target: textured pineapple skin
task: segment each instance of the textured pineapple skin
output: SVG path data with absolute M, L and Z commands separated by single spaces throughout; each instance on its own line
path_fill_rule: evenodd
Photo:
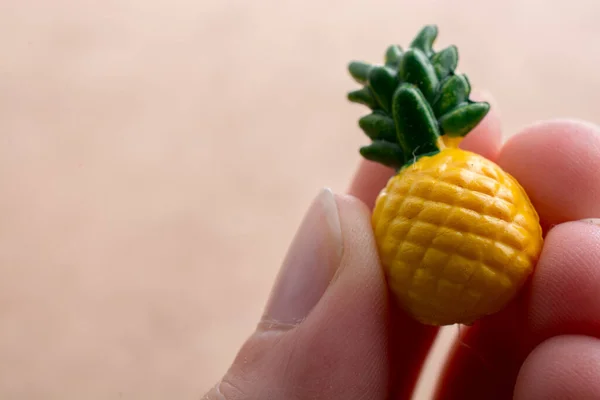
M 423 157 L 396 173 L 378 196 L 372 218 L 374 232 L 380 257 L 391 291 L 401 307 L 417 321 L 429 325 L 471 324 L 479 318 L 498 312 L 515 296 L 533 271 L 543 245 L 542 230 L 537 213 L 524 190 L 515 179 L 494 163 L 476 154 L 455 148 L 446 148 L 436 155 Z

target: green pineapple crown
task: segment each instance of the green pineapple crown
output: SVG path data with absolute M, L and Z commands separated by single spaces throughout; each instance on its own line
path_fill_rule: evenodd
M 398 170 L 424 156 L 437 154 L 440 150 L 440 136 L 463 137 L 473 129 L 488 113 L 490 106 L 487 102 L 475 102 L 469 99 L 471 88 L 467 75 L 455 73 L 458 63 L 458 48 L 452 45 L 438 52 L 434 51 L 432 47 L 438 33 L 437 25 L 429 25 L 421 29 L 405 52 L 399 45 L 392 45 L 387 48 L 384 65 L 374 65 L 358 61 L 351 62 L 348 68 L 350 75 L 364 88 L 348 93 L 348 99 L 352 102 L 362 104 L 370 108 L 372 112 L 359 120 L 359 126 L 372 141 L 370 145 L 361 147 L 360 152 L 364 158 L 375 161 Z

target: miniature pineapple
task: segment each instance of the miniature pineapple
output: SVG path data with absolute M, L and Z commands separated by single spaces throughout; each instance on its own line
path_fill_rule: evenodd
M 360 148 L 360 153 L 367 159 L 395 168 L 397 172 L 378 196 L 372 217 L 373 229 L 381 261 L 390 289 L 401 308 L 419 322 L 430 325 L 471 324 L 480 318 L 500 311 L 515 297 L 533 271 L 543 244 L 542 231 L 537 213 L 524 190 L 515 179 L 494 163 L 476 154 L 458 148 L 461 139 L 481 121 L 489 111 L 489 103 L 470 101 L 470 83 L 465 75 L 457 74 L 458 52 L 454 45 L 436 53 L 432 48 L 438 32 L 436 26 L 425 26 L 405 51 L 395 44 L 387 49 L 384 65 L 372 65 L 361 62 L 350 62 L 349 73 L 364 87 L 347 95 L 350 101 L 368 106 L 372 112 L 359 120 L 359 126 L 372 141 L 370 145 Z

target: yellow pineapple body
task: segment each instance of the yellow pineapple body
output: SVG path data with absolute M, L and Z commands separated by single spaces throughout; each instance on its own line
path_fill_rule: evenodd
M 421 157 L 414 163 L 403 168 L 388 183 L 377 199 L 372 220 L 380 257 L 391 289 L 400 306 L 416 320 L 429 325 L 469 324 L 482 317 L 499 311 L 515 296 L 532 272 L 542 247 L 543 241 L 538 215 L 525 192 L 516 180 L 494 163 L 476 154 L 455 148 L 446 148 L 434 155 Z

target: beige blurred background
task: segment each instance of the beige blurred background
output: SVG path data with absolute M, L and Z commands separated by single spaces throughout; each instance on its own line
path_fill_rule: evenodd
M 346 75 L 346 63 L 354 57 L 379 62 L 388 43 L 406 44 L 423 24 L 436 22 L 441 29 L 437 47 L 455 43 L 460 48 L 460 67 L 477 87 L 492 92 L 498 100 L 507 136 L 538 118 L 575 117 L 600 122 L 596 111 L 600 102 L 600 3 L 594 0 L 546 1 L 537 0 L 303 1 L 261 0 L 1 0 L 0 7 L 0 399 L 197 399 L 224 371 L 259 316 L 279 264 L 308 203 L 323 185 L 343 192 L 359 160 L 356 149 L 366 142 L 355 122 L 366 110 L 346 102 L 345 93 L 356 86 Z M 422 384 L 419 398 L 425 399 L 431 375 Z

